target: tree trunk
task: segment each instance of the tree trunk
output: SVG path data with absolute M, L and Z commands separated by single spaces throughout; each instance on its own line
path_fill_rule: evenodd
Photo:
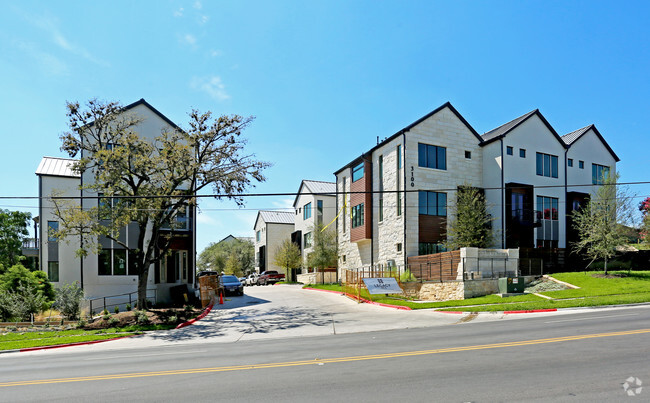
M 147 281 L 148 277 L 149 265 L 143 265 L 138 272 L 138 288 L 137 305 L 138 309 L 143 310 L 147 310 L 147 294 L 146 296 L 147 288 Z
M 608 274 L 607 269 L 607 257 L 605 257 L 604 262 L 604 274 L 606 275 Z

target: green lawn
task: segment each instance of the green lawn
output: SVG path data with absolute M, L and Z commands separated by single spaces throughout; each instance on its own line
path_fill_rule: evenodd
M 582 288 L 540 293 L 555 299 L 549 300 L 530 294 L 505 298 L 495 295 L 490 295 L 476 298 L 439 302 L 415 302 L 396 295 L 387 297 L 382 295 L 369 298 L 367 291 L 362 292 L 361 296 L 376 302 L 409 307 L 413 309 L 424 309 L 437 308 L 441 310 L 486 311 L 507 311 L 549 309 L 625 304 L 650 302 L 650 272 L 632 271 L 610 271 L 611 275 L 622 275 L 626 277 L 605 278 L 593 277 L 593 274 L 602 274 L 602 272 L 557 273 L 552 276 L 557 279 L 577 286 Z M 308 287 L 338 291 L 342 288 L 338 285 L 309 285 Z
M 140 332 L 125 332 L 120 329 L 106 329 L 104 330 L 73 330 L 51 331 L 12 332 L 5 334 L 0 334 L 0 350 L 7 350 L 56 345 L 74 343 L 103 340 L 138 334 Z

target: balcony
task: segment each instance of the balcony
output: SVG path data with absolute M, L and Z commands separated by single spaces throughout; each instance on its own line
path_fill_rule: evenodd
M 22 254 L 27 257 L 35 257 L 39 256 L 39 246 L 37 240 L 34 238 L 26 238 L 23 240 L 22 247 Z

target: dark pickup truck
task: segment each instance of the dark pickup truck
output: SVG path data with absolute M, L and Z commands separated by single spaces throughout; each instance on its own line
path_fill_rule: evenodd
M 260 274 L 260 275 L 257 280 L 257 284 L 260 285 L 275 284 L 275 283 L 280 281 L 284 281 L 285 277 L 285 275 L 276 271 L 265 271 Z

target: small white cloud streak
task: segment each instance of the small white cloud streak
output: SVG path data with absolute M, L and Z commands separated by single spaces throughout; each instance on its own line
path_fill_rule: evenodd
M 213 76 L 209 77 L 193 77 L 190 83 L 190 87 L 195 90 L 201 91 L 207 94 L 214 99 L 220 101 L 224 101 L 230 99 L 230 95 L 226 92 L 225 87 L 221 80 L 220 76 Z
M 183 16 L 184 8 L 182 7 L 181 6 L 178 10 L 173 13 L 173 16 L 178 18 Z
M 49 53 L 40 50 L 32 43 L 21 41 L 13 41 L 14 46 L 22 51 L 34 60 L 36 64 L 48 74 L 59 76 L 69 74 L 69 69 L 67 64 L 55 56 Z
M 202 5 L 201 1 L 198 1 L 198 0 L 194 2 L 193 7 L 198 10 L 202 9 Z
M 191 46 L 195 46 L 197 41 L 195 37 L 193 35 L 189 34 L 185 34 L 182 38 L 182 42 Z

